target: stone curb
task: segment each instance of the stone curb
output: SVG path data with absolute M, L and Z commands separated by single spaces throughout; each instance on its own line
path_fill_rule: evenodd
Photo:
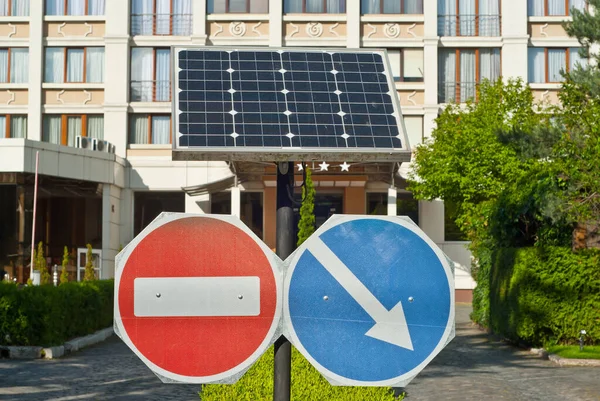
M 548 359 L 554 363 L 562 367 L 565 366 L 575 366 L 596 367 L 600 367 L 600 360 L 588 359 L 575 359 L 563 358 L 555 354 L 549 354 Z
M 13 359 L 37 359 L 41 358 L 50 359 L 54 359 L 59 358 L 69 353 L 74 352 L 91 345 L 104 341 L 114 333 L 113 327 L 108 327 L 86 336 L 76 338 L 66 342 L 63 345 L 45 348 L 36 346 L 0 346 L 0 350 L 5 350 L 8 354 L 8 358 Z

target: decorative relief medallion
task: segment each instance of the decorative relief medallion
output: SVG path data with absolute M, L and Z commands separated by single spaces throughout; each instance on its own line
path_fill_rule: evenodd
M 319 37 L 322 35 L 323 31 L 323 25 L 319 22 L 311 22 L 306 25 L 306 32 L 309 36 L 314 37 Z
M 389 38 L 396 38 L 400 35 L 401 31 L 399 24 L 395 23 L 386 23 L 384 26 L 384 34 Z
M 231 22 L 229 28 L 230 33 L 234 36 L 241 37 L 242 35 L 243 37 L 246 32 L 246 24 L 243 22 Z

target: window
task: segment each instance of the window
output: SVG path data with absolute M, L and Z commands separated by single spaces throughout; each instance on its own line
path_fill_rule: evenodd
M 438 35 L 443 36 L 500 36 L 500 0 L 438 0 Z
M 266 14 L 269 13 L 269 0 L 208 0 L 207 7 L 207 13 L 262 13 Z
M 9 115 L 0 115 L 0 138 L 27 138 L 27 115 Z
M 129 144 L 171 144 L 171 122 L 170 115 L 135 114 L 130 116 L 129 139 Z
M 500 49 L 494 48 L 487 49 L 440 49 L 439 54 L 438 69 L 438 79 L 440 87 L 438 93 L 439 103 L 446 103 L 454 101 L 461 102 L 475 98 L 477 85 L 485 79 L 496 80 L 500 75 Z
M 586 6 L 586 0 L 528 0 L 528 16 L 563 16 L 570 15 L 570 11 L 573 7 L 579 10 L 584 10 Z
M 131 9 L 131 35 L 165 35 L 190 36 L 192 32 L 192 0 L 132 0 Z
M 11 48 L 7 49 L 0 49 L 0 83 L 28 83 L 29 61 L 29 55 L 28 48 Z
M 0 0 L 0 16 L 29 16 L 29 6 L 30 0 Z
M 134 192 L 134 235 L 136 236 L 162 212 L 177 212 L 181 213 L 185 212 L 185 202 L 186 194 L 182 191 L 173 192 L 161 191 Z
M 396 204 L 397 208 L 396 212 L 398 216 L 408 216 L 415 224 L 419 225 L 418 205 L 418 201 L 414 199 L 412 193 L 398 191 Z M 367 214 L 372 215 L 387 215 L 388 195 L 387 193 L 367 193 Z
M 562 72 L 568 72 L 573 70 L 579 64 L 583 65 L 587 64 L 587 59 L 581 57 L 579 53 L 580 48 L 528 48 L 528 79 L 530 83 L 557 83 L 563 81 Z
M 404 123 L 407 133 L 409 143 L 412 149 L 414 150 L 416 146 L 423 142 L 423 134 L 424 130 L 423 123 L 423 116 L 404 115 L 403 117 Z
M 104 80 L 104 71 L 105 67 L 104 54 L 104 47 L 73 48 L 53 47 L 47 47 L 45 52 L 45 65 L 44 82 L 49 83 L 102 83 Z
M 345 0 L 284 0 L 284 13 L 318 13 L 341 14 L 346 12 L 345 4 Z
M 407 48 L 405 49 L 392 49 L 388 50 L 388 55 L 393 76 L 395 81 L 404 82 L 423 82 L 423 48 Z
M 166 102 L 170 101 L 170 49 L 140 47 L 132 49 L 131 74 L 131 101 L 152 102 Z
M 105 0 L 45 0 L 45 13 L 49 16 L 64 16 L 62 15 L 71 16 L 94 15 L 104 15 L 105 11 Z
M 362 14 L 423 14 L 423 0 L 362 0 Z
M 102 115 L 44 115 L 43 120 L 43 141 L 51 143 L 69 146 L 75 146 L 77 136 L 90 137 L 90 138 L 103 139 L 104 135 L 104 121 Z

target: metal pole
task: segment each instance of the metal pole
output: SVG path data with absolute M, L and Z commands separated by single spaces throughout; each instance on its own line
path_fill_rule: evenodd
M 277 198 L 276 203 L 277 207 L 276 218 L 276 253 L 283 261 L 295 250 L 295 238 L 293 204 L 291 196 L 293 196 L 294 170 L 294 166 L 292 162 L 283 162 L 278 164 L 277 173 Z M 285 337 L 281 336 L 275 343 L 274 368 L 274 390 L 273 401 L 290 401 L 291 363 L 291 344 Z
M 37 200 L 38 178 L 39 156 L 39 151 L 36 151 L 36 164 L 35 173 L 34 194 L 33 207 L 32 226 L 31 249 L 30 277 L 31 280 L 33 280 L 34 261 L 35 241 L 35 226 L 36 218 Z

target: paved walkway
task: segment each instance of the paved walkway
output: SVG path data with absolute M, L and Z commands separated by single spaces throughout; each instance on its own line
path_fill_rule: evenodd
M 600 368 L 561 368 L 549 362 L 538 359 L 525 352 L 491 339 L 468 322 L 469 306 L 457 306 L 457 337 L 406 389 L 408 395 L 407 400 L 508 400 L 515 401 L 528 400 L 561 401 L 565 400 L 600 401 Z M 44 360 L 26 361 L 0 360 L 0 400 L 55 401 L 88 400 L 135 401 L 199 400 L 197 394 L 198 386 L 176 385 L 163 385 L 116 336 L 110 340 L 61 359 L 48 361 Z

